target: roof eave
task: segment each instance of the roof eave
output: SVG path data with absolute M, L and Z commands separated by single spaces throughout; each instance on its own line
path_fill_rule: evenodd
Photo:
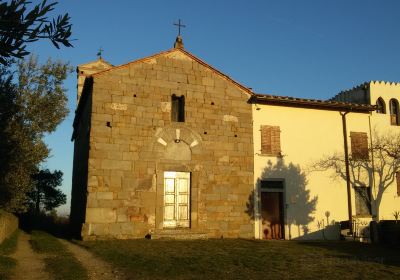
M 312 100 L 290 99 L 285 99 L 277 97 L 267 96 L 262 96 L 256 95 L 252 100 L 253 103 L 260 104 L 279 106 L 296 107 L 300 108 L 315 109 L 323 110 L 340 111 L 353 112 L 364 113 L 368 113 L 376 110 L 376 106 L 368 105 L 362 105 L 351 103 L 334 102 L 318 100 Z

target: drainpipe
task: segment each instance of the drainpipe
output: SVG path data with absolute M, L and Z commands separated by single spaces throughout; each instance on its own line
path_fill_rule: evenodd
M 371 188 L 372 187 L 374 191 L 373 194 L 374 198 L 375 214 L 374 216 L 373 214 L 373 219 L 378 222 L 379 218 L 380 217 L 376 217 L 377 205 L 377 203 L 375 199 L 377 198 L 376 186 L 375 171 L 374 156 L 373 137 L 371 125 L 371 111 L 369 117 L 368 115 L 369 123 L 370 141 L 371 152 L 371 156 L 372 174 L 372 180 L 373 180 Z M 375 219 L 374 217 L 375 215 Z
M 349 228 L 351 235 L 353 231 L 352 218 L 351 196 L 350 178 L 349 161 L 348 151 L 347 132 L 346 115 L 350 112 L 343 112 L 345 113 L 339 112 L 342 117 L 343 134 L 344 140 L 345 163 L 346 171 L 346 178 L 347 192 L 348 208 Z

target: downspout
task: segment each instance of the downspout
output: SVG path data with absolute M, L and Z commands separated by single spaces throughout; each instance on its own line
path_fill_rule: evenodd
M 347 133 L 347 129 L 346 116 L 349 112 L 348 111 L 343 113 L 341 111 L 340 114 L 342 117 L 343 134 L 344 142 L 345 163 L 346 171 L 346 179 L 348 207 L 349 228 L 351 234 L 353 232 L 352 217 L 351 196 L 350 178 L 349 161 L 348 150 Z
M 369 123 L 370 140 L 371 154 L 372 175 L 372 186 L 374 190 L 374 197 L 375 211 L 377 210 L 376 197 L 377 197 L 376 188 L 375 173 L 374 154 L 373 145 L 373 141 L 372 137 L 373 137 L 372 133 L 371 122 L 371 112 L 368 117 Z M 375 220 L 379 220 L 379 217 L 376 217 L 376 212 L 375 214 Z M 374 218 L 374 215 L 373 216 Z

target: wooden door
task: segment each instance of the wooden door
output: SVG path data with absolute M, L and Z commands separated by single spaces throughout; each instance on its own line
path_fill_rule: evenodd
M 283 192 L 261 192 L 261 212 L 262 224 L 261 226 L 263 239 L 284 239 L 284 232 L 283 209 Z
M 173 228 L 186 227 L 190 227 L 190 173 L 186 172 L 177 172 L 169 171 L 164 173 L 164 227 Z

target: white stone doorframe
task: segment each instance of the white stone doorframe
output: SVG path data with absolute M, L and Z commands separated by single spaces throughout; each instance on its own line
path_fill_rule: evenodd
M 163 196 L 164 202 L 163 213 L 163 228 L 190 228 L 190 192 L 191 186 L 190 182 L 191 177 L 189 172 L 164 171 L 164 191 Z

